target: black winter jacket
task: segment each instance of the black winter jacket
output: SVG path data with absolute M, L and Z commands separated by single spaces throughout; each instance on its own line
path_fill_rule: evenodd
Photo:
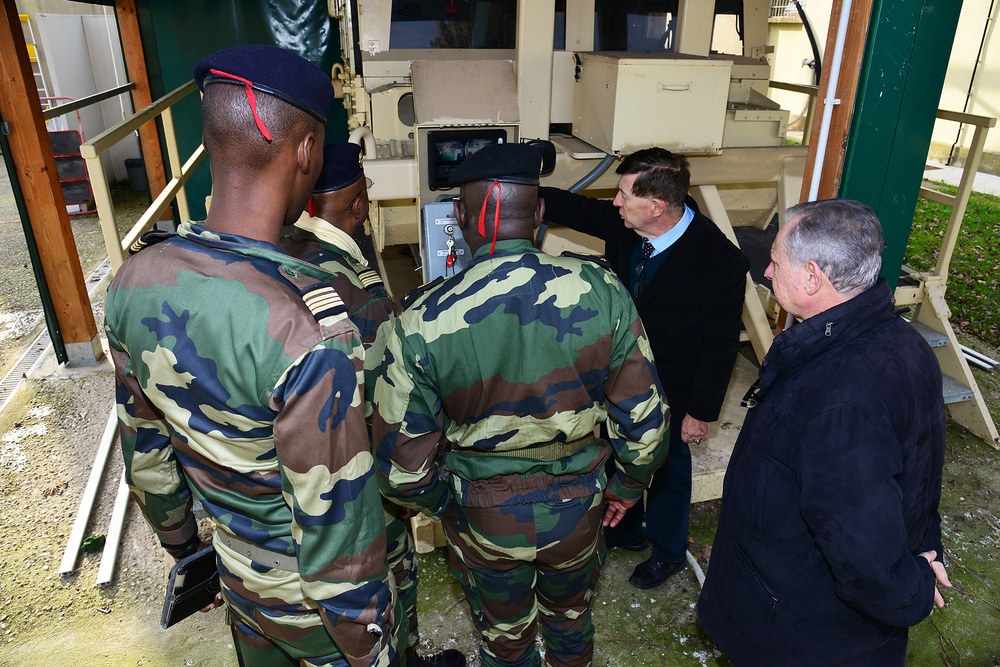
M 761 368 L 757 406 L 750 408 L 726 473 L 719 524 L 698 609 L 699 619 L 735 665 L 902 665 L 905 661 L 907 627 L 922 621 L 932 609 L 936 578 L 921 551 L 942 551 L 938 506 L 941 490 L 945 421 L 940 368 L 927 343 L 893 312 L 889 287 L 881 280 L 873 289 L 784 331 L 776 339 Z

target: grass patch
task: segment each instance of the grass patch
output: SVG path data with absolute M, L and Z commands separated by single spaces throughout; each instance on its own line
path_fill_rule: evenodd
M 949 270 L 947 301 L 952 310 L 951 323 L 956 329 L 979 338 L 994 348 L 1000 347 L 1000 237 L 997 233 L 1000 216 L 1000 196 L 972 192 Z M 952 207 L 921 198 L 918 199 L 904 264 L 917 271 L 926 271 L 934 268 L 938 258 Z M 936 184 L 937 190 L 954 195 L 957 188 L 943 184 Z

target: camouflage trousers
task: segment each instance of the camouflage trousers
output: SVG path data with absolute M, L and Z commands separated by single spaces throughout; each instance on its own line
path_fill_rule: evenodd
M 546 664 L 555 667 L 585 667 L 591 665 L 594 631 L 589 607 L 605 555 L 601 531 L 603 493 L 591 496 L 549 502 L 482 508 L 463 507 L 452 501 L 442 517 L 452 571 L 462 586 L 483 641 L 480 653 L 485 667 L 540 667 L 541 659 L 534 640 L 539 629 L 546 646 Z
M 219 559 L 220 583 L 240 667 L 351 667 L 349 662 L 333 639 L 315 608 L 303 604 L 298 574 L 266 568 L 261 571 L 259 564 L 243 567 L 245 559 L 215 540 L 216 550 L 228 557 Z M 398 622 L 393 640 L 407 641 L 407 625 Z M 395 619 L 402 619 L 398 596 L 396 596 Z M 226 568 L 226 561 L 240 566 L 233 569 Z M 403 645 L 392 641 L 394 647 Z
M 402 653 L 406 647 L 415 648 L 419 641 L 417 611 L 417 572 L 414 542 L 408 526 L 408 520 L 399 517 L 403 509 L 387 501 L 383 501 L 386 524 L 387 554 L 387 564 L 395 581 L 399 603 L 405 616 L 397 615 L 397 645 Z M 408 638 L 403 633 L 408 634 Z

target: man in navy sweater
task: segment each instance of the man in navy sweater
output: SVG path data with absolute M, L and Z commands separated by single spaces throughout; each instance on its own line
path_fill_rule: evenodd
M 607 261 L 631 293 L 650 340 L 661 383 L 671 409 L 668 458 L 649 486 L 645 508 L 638 504 L 606 535 L 608 546 L 640 551 L 652 543 L 652 556 L 638 565 L 628 581 L 641 589 L 657 587 L 685 567 L 692 480 L 690 443 L 699 444 L 709 437 L 709 425 L 718 418 L 738 352 L 748 259 L 709 219 L 698 212 L 695 202 L 687 196 L 690 180 L 688 160 L 661 148 L 648 148 L 627 156 L 615 171 L 621 176 L 615 201 L 598 200 L 547 187 L 539 188 L 539 196 L 545 200 L 545 219 L 605 240 Z

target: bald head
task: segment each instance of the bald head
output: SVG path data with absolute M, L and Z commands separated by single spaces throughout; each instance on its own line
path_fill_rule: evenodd
M 473 252 L 494 238 L 494 224 L 498 199 L 500 205 L 499 224 L 496 234 L 496 240 L 513 239 L 532 239 L 534 229 L 540 224 L 544 210 L 544 202 L 538 198 L 538 186 L 499 182 L 497 186 L 491 181 L 478 180 L 461 185 L 461 199 L 455 202 L 456 217 L 465 239 Z M 484 199 L 487 203 L 483 217 L 483 231 L 481 235 L 479 225 Z

